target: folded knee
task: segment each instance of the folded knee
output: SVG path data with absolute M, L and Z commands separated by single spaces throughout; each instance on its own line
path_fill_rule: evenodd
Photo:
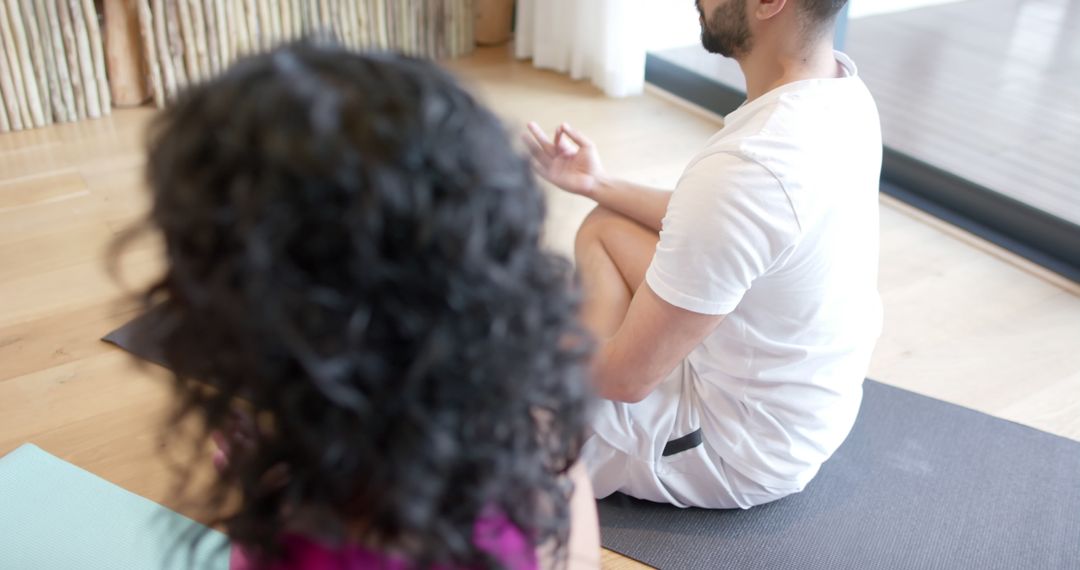
M 583 245 L 594 242 L 600 239 L 605 227 L 621 215 L 603 206 L 596 206 L 586 217 L 582 223 L 576 235 L 575 244 L 579 248 Z

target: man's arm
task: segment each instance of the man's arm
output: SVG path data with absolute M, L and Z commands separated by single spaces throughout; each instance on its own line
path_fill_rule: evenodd
M 662 221 L 668 207 L 672 192 L 617 179 L 602 179 L 590 196 L 600 205 L 625 216 L 658 233 L 661 229 Z
M 643 399 L 656 388 L 671 371 L 720 324 L 725 315 L 710 315 L 693 312 L 674 306 L 660 298 L 646 283 L 642 283 L 632 300 L 625 319 L 613 337 L 602 341 L 593 363 L 593 377 L 598 394 L 605 399 L 634 403 Z

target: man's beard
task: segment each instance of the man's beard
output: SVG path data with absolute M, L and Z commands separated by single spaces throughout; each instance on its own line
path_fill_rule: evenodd
M 703 19 L 701 37 L 702 45 L 708 52 L 719 54 L 725 57 L 739 57 L 749 52 L 752 46 L 752 36 L 746 11 L 746 0 L 729 0 L 724 4 L 718 6 L 710 16 L 706 17 L 702 14 Z

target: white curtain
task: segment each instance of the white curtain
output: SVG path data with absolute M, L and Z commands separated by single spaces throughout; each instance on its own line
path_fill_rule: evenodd
M 645 0 L 517 0 L 515 55 L 520 59 L 532 58 L 535 67 L 567 73 L 574 79 L 588 78 L 609 96 L 619 97 L 641 93 L 644 85 L 646 35 L 643 18 Z

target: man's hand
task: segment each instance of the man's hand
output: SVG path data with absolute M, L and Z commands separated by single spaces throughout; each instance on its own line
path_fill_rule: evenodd
M 562 189 L 572 193 L 592 198 L 606 176 L 597 151 L 592 142 L 579 132 L 564 123 L 557 128 L 553 140 L 533 121 L 527 124 L 529 134 L 523 135 L 523 139 L 531 154 L 533 166 L 540 176 Z

